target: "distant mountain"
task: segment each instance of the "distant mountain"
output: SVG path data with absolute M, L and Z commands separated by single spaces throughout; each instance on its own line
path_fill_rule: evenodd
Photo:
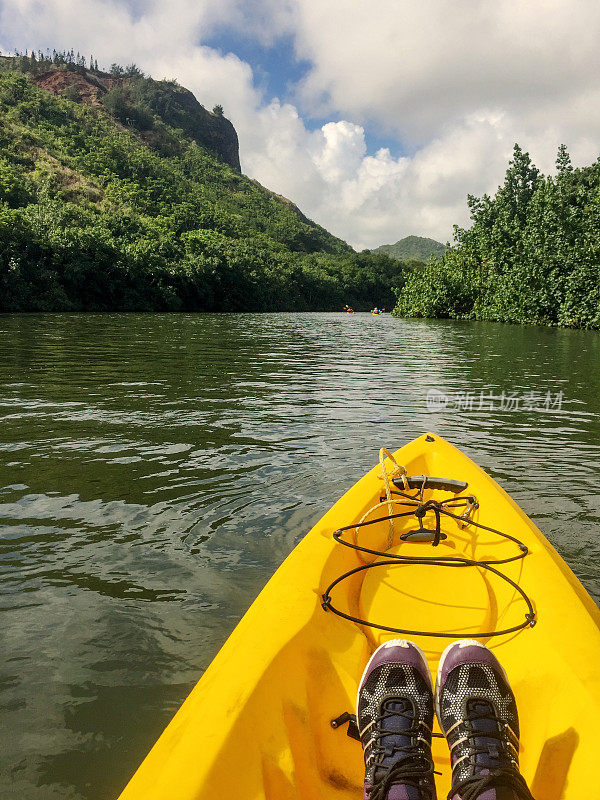
M 387 245 L 383 245 L 371 251 L 375 253 L 382 253 L 394 258 L 402 260 L 413 259 L 427 261 L 431 255 L 438 257 L 444 253 L 445 245 L 433 239 L 411 235 L 404 238 L 393 244 Z

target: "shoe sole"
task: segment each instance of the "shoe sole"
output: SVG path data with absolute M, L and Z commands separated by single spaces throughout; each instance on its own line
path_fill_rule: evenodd
M 418 645 L 411 641 L 404 639 L 392 639 L 379 646 L 372 654 L 363 672 L 360 680 L 358 686 L 355 705 L 358 725 L 358 702 L 361 689 L 366 676 L 373 660 L 380 650 L 395 646 L 406 647 L 413 647 L 418 653 L 425 670 L 425 672 L 428 677 L 428 682 L 433 695 L 433 687 L 431 675 L 426 657 L 423 651 Z
M 441 732 L 445 735 L 444 730 L 442 726 L 440 702 L 441 690 L 441 676 L 445 660 L 451 649 L 458 645 L 465 646 L 473 646 L 482 648 L 488 651 L 488 648 L 479 641 L 471 639 L 461 639 L 451 643 L 445 649 L 441 655 L 436 676 L 434 698 L 435 712 Z M 497 659 L 496 660 L 499 668 L 508 686 L 510 686 L 506 673 L 504 669 Z

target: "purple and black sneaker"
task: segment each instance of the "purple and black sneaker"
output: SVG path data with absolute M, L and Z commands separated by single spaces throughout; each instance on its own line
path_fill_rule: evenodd
M 424 654 L 416 645 L 406 640 L 397 639 L 386 642 L 375 651 L 367 665 L 358 688 L 357 701 L 357 721 L 365 759 L 364 800 L 436 800 L 431 751 L 431 730 L 433 719 L 433 694 L 430 674 Z
M 447 800 L 534 800 L 519 770 L 518 754 L 519 738 L 519 722 L 515 698 L 503 669 L 493 653 L 478 641 L 466 639 L 451 644 L 443 653 L 439 664 L 435 692 L 436 712 L 441 729 L 447 739 L 450 750 L 452 770 L 452 787 Z

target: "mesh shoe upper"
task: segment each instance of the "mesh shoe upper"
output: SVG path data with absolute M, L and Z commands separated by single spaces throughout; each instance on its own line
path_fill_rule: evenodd
M 515 698 L 504 672 L 494 655 L 479 642 L 464 640 L 449 646 L 442 657 L 436 688 L 436 708 L 440 725 L 450 747 L 452 768 L 452 789 L 447 797 L 458 800 L 531 800 L 531 796 L 520 774 L 518 761 L 519 723 Z
M 371 800 L 435 800 L 435 793 L 431 755 L 431 727 L 433 719 L 433 703 L 431 681 L 422 655 L 416 646 L 402 640 L 393 640 L 377 650 L 369 662 L 359 689 L 357 705 L 357 720 L 365 757 L 365 796 Z

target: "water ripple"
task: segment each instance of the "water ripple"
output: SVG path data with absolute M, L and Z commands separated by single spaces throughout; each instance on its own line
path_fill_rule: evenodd
M 100 800 L 115 795 L 270 574 L 331 503 L 375 462 L 380 444 L 395 447 L 431 428 L 461 447 L 504 486 L 540 526 L 598 601 L 600 597 L 599 480 L 600 470 L 600 336 L 588 332 L 440 321 L 407 321 L 361 314 L 177 315 L 103 315 L 18 315 L 0 317 L 0 518 L 1 704 L 4 724 L 0 733 L 0 795 L 9 798 Z M 430 388 L 454 398 L 483 393 L 564 393 L 560 410 L 445 408 L 430 413 L 426 400 Z

